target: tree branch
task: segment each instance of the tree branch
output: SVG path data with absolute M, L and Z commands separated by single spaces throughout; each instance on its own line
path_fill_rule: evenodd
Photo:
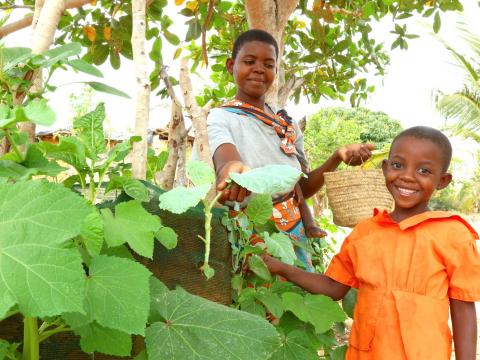
M 33 20 L 33 15 L 29 15 L 22 19 L 0 27 L 0 39 L 12 33 L 27 27 L 31 25 Z M 87 4 L 91 2 L 91 0 L 67 0 L 65 3 L 65 9 L 82 7 L 82 6 Z

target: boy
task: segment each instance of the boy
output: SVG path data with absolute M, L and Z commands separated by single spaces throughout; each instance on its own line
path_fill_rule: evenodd
M 475 306 L 474 301 L 480 300 L 480 258 L 476 246 L 477 233 L 464 219 L 447 212 L 428 210 L 428 202 L 435 190 L 444 189 L 450 182 L 453 176 L 447 172 L 450 163 L 452 150 L 449 140 L 439 131 L 431 128 L 418 126 L 403 131 L 393 141 L 388 159 L 383 162 L 383 169 L 387 187 L 395 201 L 395 208 L 391 214 L 376 211 L 373 217 L 358 224 L 346 239 L 339 254 L 335 256 L 325 274 L 312 274 L 282 263 L 268 256 L 263 257 L 271 272 L 282 276 L 311 292 L 329 296 L 336 300 L 342 299 L 351 286 L 359 289 L 346 359 L 418 359 L 449 360 L 451 351 L 451 337 L 448 325 L 448 310 L 450 305 L 456 360 L 475 360 L 477 335 Z

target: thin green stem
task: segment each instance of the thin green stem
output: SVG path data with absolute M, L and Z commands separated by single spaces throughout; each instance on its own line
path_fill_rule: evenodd
M 204 227 L 205 231 L 205 236 L 202 240 L 204 241 L 205 245 L 205 249 L 204 262 L 203 267 L 208 266 L 209 260 L 210 251 L 211 237 L 211 231 L 212 209 L 214 205 L 215 205 L 222 194 L 220 191 L 210 203 L 208 200 L 204 200 L 205 223 Z
M 39 343 L 42 342 L 51 336 L 57 334 L 57 333 L 68 332 L 72 331 L 73 330 L 65 325 L 61 325 L 51 330 L 45 331 L 43 333 L 39 338 Z
M 39 360 L 39 346 L 38 325 L 36 317 L 25 317 L 24 320 L 23 358 L 23 360 Z
M 21 163 L 24 159 L 23 156 L 16 145 L 12 138 L 10 133 L 8 129 L 4 129 L 4 132 L 7 139 L 13 149 L 15 153 L 21 161 Z
M 110 164 L 109 162 L 106 167 L 99 173 L 99 180 L 97 186 L 96 191 L 93 198 L 92 203 L 93 205 L 95 200 L 96 201 L 97 198 L 101 189 L 102 184 L 103 180 L 104 177 Z

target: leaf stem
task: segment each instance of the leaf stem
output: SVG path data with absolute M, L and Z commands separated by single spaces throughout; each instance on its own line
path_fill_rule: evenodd
M 12 138 L 10 133 L 8 129 L 4 129 L 4 132 L 7 139 L 13 149 L 15 153 L 21 161 L 19 162 L 23 162 L 24 160 L 23 156 L 16 145 Z
M 57 334 L 57 333 L 68 332 L 72 331 L 73 330 L 65 325 L 61 325 L 53 329 L 46 331 L 43 332 L 38 341 L 39 343 L 42 342 L 51 336 Z
M 212 209 L 214 205 L 215 205 L 222 194 L 220 191 L 210 203 L 206 198 L 203 202 L 204 203 L 205 223 L 204 227 L 205 231 L 205 237 L 203 238 L 199 236 L 205 243 L 205 249 L 204 262 L 203 266 L 204 268 L 208 267 L 210 251 L 211 237 L 211 231 Z
M 39 360 L 39 346 L 38 325 L 36 317 L 24 317 L 24 329 L 23 356 L 23 360 Z

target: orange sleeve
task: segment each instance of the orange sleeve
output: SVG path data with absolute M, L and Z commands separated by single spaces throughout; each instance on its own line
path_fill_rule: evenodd
M 476 240 L 478 236 L 468 228 L 459 224 L 452 228 L 453 231 L 449 231 L 450 238 L 449 245 L 449 251 L 444 255 L 449 281 L 449 286 L 448 297 L 463 301 L 480 301 L 480 255 L 477 248 Z
M 359 237 L 359 232 L 356 226 L 351 233 L 347 237 L 344 241 L 341 248 L 340 252 L 335 255 L 332 260 L 328 268 L 325 273 L 325 275 L 336 281 L 348 286 L 355 288 L 359 287 L 358 280 L 355 276 L 354 269 L 354 263 L 351 254 L 351 242 Z

